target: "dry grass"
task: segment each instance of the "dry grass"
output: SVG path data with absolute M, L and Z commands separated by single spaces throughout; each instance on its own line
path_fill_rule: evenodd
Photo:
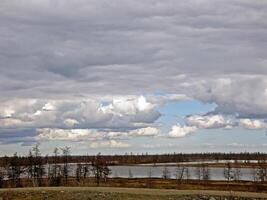
M 0 199 L 7 200 L 43 200 L 47 199 L 52 200 L 114 200 L 132 200 L 136 199 L 143 200 L 166 200 L 177 199 L 175 200 L 184 199 L 211 199 L 211 197 L 217 199 L 223 195 L 226 199 L 231 199 L 234 195 L 236 198 L 234 199 L 267 199 L 267 194 L 265 193 L 234 192 L 219 191 L 197 190 L 177 190 L 155 189 L 126 188 L 100 187 L 44 187 L 42 188 L 26 188 L 4 189 L 0 189 Z

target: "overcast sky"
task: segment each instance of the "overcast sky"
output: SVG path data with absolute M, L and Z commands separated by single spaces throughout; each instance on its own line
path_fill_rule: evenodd
M 241 151 L 267 151 L 266 129 L 267 122 L 267 1 L 259 0 L 184 0 L 178 1 L 170 0 L 0 0 L 0 155 L 17 153 L 24 154 L 35 144 L 40 143 L 44 154 L 52 152 L 54 147 L 70 146 L 73 154 L 141 152 L 158 153 L 174 152 Z

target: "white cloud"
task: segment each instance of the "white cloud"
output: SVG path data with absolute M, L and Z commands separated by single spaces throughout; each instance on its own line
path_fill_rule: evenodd
M 101 106 L 100 110 L 101 109 L 104 113 L 109 113 L 120 116 L 127 115 L 134 115 L 138 113 L 139 112 L 145 111 L 153 109 L 155 106 L 148 102 L 144 96 L 139 96 L 141 97 L 129 99 L 125 98 L 116 98 L 109 104 L 105 106 Z
M 193 115 L 186 117 L 186 119 L 185 120 L 187 125 L 191 126 L 195 126 L 198 128 L 202 129 L 219 128 L 223 128 L 230 129 L 228 128 L 232 127 L 233 123 L 231 120 L 227 119 L 225 119 L 225 117 L 221 115 Z
M 170 136 L 168 137 L 177 137 L 175 138 L 183 137 L 189 134 L 194 133 L 197 129 L 196 127 L 192 126 L 182 126 L 179 124 L 172 126 L 172 130 L 170 131 L 168 135 Z
M 189 85 L 187 89 L 192 90 L 191 92 L 195 98 L 200 100 L 204 102 L 214 102 L 217 106 L 215 112 L 223 115 L 226 114 L 237 116 L 240 118 L 261 118 L 263 119 L 267 117 L 267 93 L 265 92 L 267 87 L 267 79 L 265 75 L 253 74 L 233 75 L 229 75 L 226 77 L 222 75 L 217 77 L 201 79 L 197 80 Z
M 64 122 L 64 124 L 68 127 L 72 127 L 76 125 L 76 124 L 80 124 L 79 123 L 77 120 L 68 118 L 69 119 L 65 119 Z
M 120 129 L 124 127 L 130 127 L 134 128 L 145 127 L 152 123 L 159 118 L 160 114 L 154 108 L 159 105 L 152 104 L 146 100 L 146 98 L 142 96 L 137 96 L 129 98 L 125 97 L 116 98 L 112 101 L 107 102 L 107 105 L 101 105 L 101 99 L 70 100 L 55 100 L 23 99 L 19 99 L 15 101 L 10 101 L 0 102 L 0 123 L 3 128 L 25 128 L 29 127 L 36 128 L 94 128 L 107 128 Z M 6 120 L 7 116 L 10 120 Z
M 130 147 L 130 144 L 123 142 L 114 140 L 110 140 L 108 141 L 103 141 L 93 142 L 89 145 L 91 149 L 92 148 L 96 149 L 99 148 L 126 148 Z
M 96 140 L 97 138 L 101 138 L 101 133 L 99 133 L 93 130 L 85 129 L 57 129 L 45 128 L 43 129 L 38 129 L 37 131 L 38 135 L 37 138 L 43 140 L 81 140 L 79 139 L 88 140 Z
M 263 129 L 267 128 L 267 124 L 261 120 L 253 119 L 240 119 L 239 125 L 240 125 L 245 128 L 248 129 Z
M 36 139 L 47 140 L 67 140 L 71 141 L 82 140 L 86 141 L 87 140 L 100 140 L 107 139 L 111 140 L 116 139 L 129 139 L 132 137 L 138 137 L 147 136 L 145 137 L 159 136 L 160 132 L 161 131 L 157 128 L 153 127 L 148 127 L 144 128 L 136 129 L 128 131 L 121 132 L 123 131 L 101 131 L 94 129 L 71 129 L 47 128 L 43 128 L 37 129 L 37 134 Z
M 161 132 L 158 128 L 152 127 L 145 127 L 147 128 L 142 128 L 133 130 L 129 132 L 129 136 L 159 136 Z
M 42 108 L 42 110 L 47 111 L 51 111 L 55 109 L 54 105 L 50 102 L 46 103 Z

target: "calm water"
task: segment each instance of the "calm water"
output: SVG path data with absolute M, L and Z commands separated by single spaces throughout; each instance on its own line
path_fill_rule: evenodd
M 132 165 L 130 166 L 109 166 L 110 170 L 111 168 L 111 173 L 109 177 L 116 177 L 129 178 L 130 176 L 133 178 L 143 178 L 147 177 L 162 178 L 164 169 L 167 169 L 169 177 L 175 179 L 176 177 L 177 166 L 171 166 L 165 165 L 167 166 L 159 165 Z M 214 168 L 210 167 L 210 180 L 226 180 L 223 173 L 224 172 L 224 168 Z M 240 180 L 253 180 L 253 175 L 252 170 L 254 169 L 246 168 L 241 168 L 240 171 L 241 173 Z M 197 179 L 196 171 L 196 167 L 188 167 L 189 180 L 190 179 Z M 70 176 L 75 176 L 76 166 L 78 165 L 74 164 L 70 164 Z M 46 168 L 46 175 L 48 171 L 48 165 L 44 168 Z M 90 172 L 89 176 L 92 176 L 92 172 Z M 27 176 L 27 174 L 26 173 L 21 176 Z M 185 174 L 184 177 L 186 177 Z
M 147 177 L 162 178 L 164 169 L 167 169 L 170 178 L 176 179 L 177 170 L 177 166 L 173 166 L 141 165 L 132 165 L 130 166 L 109 166 L 110 170 L 111 168 L 111 173 L 109 177 L 117 177 L 128 178 L 131 176 L 134 178 L 143 178 Z M 223 175 L 224 169 L 225 168 L 214 168 L 210 167 L 210 180 L 225 180 L 224 173 Z M 253 180 L 253 178 L 252 169 L 248 168 L 241 168 L 240 171 L 241 173 L 240 180 Z M 189 180 L 190 179 L 197 179 L 196 171 L 196 167 L 188 167 Z M 75 171 L 76 165 L 72 165 L 71 168 L 71 175 L 75 176 Z
M 163 166 L 111 166 L 110 168 L 112 172 L 113 173 L 109 176 L 112 177 L 129 177 L 130 172 L 131 173 L 133 178 L 134 177 L 139 178 L 149 177 L 149 176 L 158 178 L 162 177 L 165 167 Z M 224 172 L 224 168 L 210 168 L 210 179 L 213 180 L 225 180 L 223 172 Z M 245 168 L 241 169 L 240 168 L 241 174 L 240 180 L 253 180 L 252 169 L 248 169 Z M 174 166 L 166 166 L 168 173 L 169 171 L 170 178 L 176 178 L 176 172 L 177 168 Z M 189 167 L 189 178 L 192 179 L 197 179 L 196 172 L 196 168 L 194 167 Z

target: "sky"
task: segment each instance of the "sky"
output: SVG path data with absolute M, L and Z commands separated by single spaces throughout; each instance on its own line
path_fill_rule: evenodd
M 100 152 L 104 154 L 144 153 L 203 152 L 267 152 L 266 128 L 267 122 L 267 1 L 259 0 L 164 0 L 24 0 L 0 0 L 0 155 L 11 155 L 15 152 L 24 156 L 34 145 L 39 144 L 43 154 L 51 154 L 55 147 L 71 146 L 71 154 L 94 154 Z

